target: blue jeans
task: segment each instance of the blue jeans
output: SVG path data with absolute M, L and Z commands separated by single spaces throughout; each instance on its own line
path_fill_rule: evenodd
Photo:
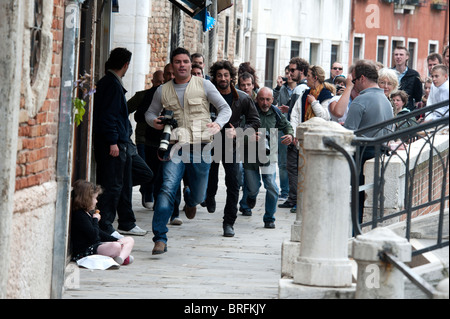
M 246 169 L 244 170 L 245 176 L 245 186 L 242 199 L 240 204 L 243 209 L 249 208 L 246 202 L 248 197 L 255 199 L 258 195 L 261 184 L 261 177 L 264 184 L 264 188 L 266 189 L 265 208 L 265 213 L 263 217 L 263 222 L 274 222 L 275 218 L 274 215 L 276 211 L 276 207 L 278 199 L 278 194 L 279 190 L 276 181 L 276 169 L 275 167 L 276 163 L 266 167 L 261 167 L 257 170 Z
M 154 210 L 154 214 L 152 224 L 152 230 L 154 234 L 153 242 L 161 241 L 167 244 L 167 234 L 168 230 L 167 225 L 172 214 L 178 191 L 185 172 L 189 187 L 184 191 L 184 198 L 185 202 L 188 207 L 193 207 L 200 203 L 204 200 L 208 183 L 208 178 L 211 160 L 211 154 L 209 150 L 204 150 L 204 154 L 192 151 L 182 156 L 182 150 L 178 150 L 171 160 L 162 163 L 162 167 L 163 181 L 159 192 Z M 167 151 L 170 152 L 171 148 Z

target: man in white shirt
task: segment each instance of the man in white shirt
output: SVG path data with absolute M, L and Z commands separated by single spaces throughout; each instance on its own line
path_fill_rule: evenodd
M 449 88 L 448 73 L 448 69 L 444 64 L 440 64 L 433 67 L 431 71 L 431 75 L 433 83 L 430 92 L 427 102 L 427 106 L 433 105 L 435 104 L 449 99 Z M 441 107 L 437 109 L 432 112 L 428 113 L 425 119 L 427 121 L 435 120 L 440 118 L 444 116 L 448 116 L 449 105 Z

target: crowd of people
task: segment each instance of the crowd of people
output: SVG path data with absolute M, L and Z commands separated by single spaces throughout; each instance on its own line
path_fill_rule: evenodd
M 143 207 L 154 210 L 152 225 L 154 247 L 151 254 L 164 254 L 167 250 L 168 224 L 181 225 L 180 206 L 189 220 L 195 218 L 198 204 L 205 207 L 209 213 L 215 213 L 220 162 L 225 172 L 226 199 L 222 224 L 224 237 L 233 237 L 238 211 L 245 216 L 251 216 L 262 184 L 266 190 L 263 221 L 265 228 L 274 229 L 276 208 L 290 208 L 291 212 L 295 212 L 297 201 L 298 145 L 295 128 L 301 123 L 315 117 L 339 123 L 349 130 L 356 130 L 385 121 L 418 108 L 448 100 L 448 79 L 449 51 L 447 46 L 442 55 L 432 53 L 428 58 L 429 74 L 422 78 L 418 72 L 408 67 L 409 51 L 403 47 L 397 47 L 394 51 L 395 68 L 388 68 L 368 60 L 360 60 L 350 67 L 346 76 L 342 63 L 333 62 L 328 80 L 324 69 L 299 57 L 292 58 L 274 88 L 260 87 L 254 68 L 247 61 L 237 68 L 228 61 L 218 61 L 209 67 L 209 75 L 205 71 L 204 57 L 198 53 L 192 54 L 184 48 L 177 48 L 171 53 L 170 63 L 153 74 L 152 88 L 138 92 L 127 102 L 122 80 L 128 69 L 133 54 L 123 47 L 114 49 L 105 65 L 106 75 L 98 82 L 94 100 L 93 136 L 95 157 L 97 164 L 96 179 L 98 186 L 85 181 L 78 181 L 74 184 L 72 210 L 72 246 L 75 260 L 96 253 L 114 258 L 120 265 L 132 262 L 130 255 L 134 241 L 127 235 L 142 236 L 148 232 L 137 226 L 132 206 L 132 187 L 139 185 Z M 410 120 L 415 123 L 448 116 L 448 105 L 422 116 Z M 131 140 L 132 130 L 128 115 L 133 114 L 136 121 L 135 143 Z M 369 137 L 387 134 L 387 129 L 365 133 Z M 373 157 L 369 148 L 363 155 L 363 161 Z M 117 230 L 112 226 L 117 217 Z

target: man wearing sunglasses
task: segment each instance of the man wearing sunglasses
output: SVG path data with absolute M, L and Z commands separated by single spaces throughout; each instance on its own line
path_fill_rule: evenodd
M 344 124 L 345 128 L 355 131 L 359 129 L 383 122 L 393 118 L 393 112 L 391 104 L 384 94 L 384 90 L 378 86 L 378 73 L 376 65 L 372 61 L 366 60 L 359 60 L 352 69 L 351 77 L 355 90 L 361 93 L 352 102 L 349 108 L 347 117 Z M 375 153 L 374 146 L 370 146 L 363 148 L 360 155 L 361 163 L 360 161 L 361 168 L 359 178 L 360 185 L 364 185 L 364 175 L 363 166 L 366 160 L 373 158 Z M 376 137 L 388 134 L 390 132 L 390 128 L 371 130 L 365 134 L 364 137 Z M 364 200 L 365 196 L 363 191 L 359 193 L 359 221 L 362 222 Z
M 309 88 L 306 83 L 306 78 L 309 68 L 309 63 L 305 60 L 298 57 L 293 57 L 289 63 L 289 71 L 292 81 L 296 82 L 297 84 L 291 96 L 289 104 L 289 109 L 287 117 L 289 122 L 293 106 L 294 106 L 298 98 L 302 96 L 304 91 Z M 298 150 L 295 143 L 288 145 L 287 154 L 287 169 L 289 184 L 289 193 L 286 201 L 277 206 L 281 208 L 295 208 L 297 201 L 298 165 Z
M 360 60 L 355 65 L 352 72 L 352 81 L 355 87 L 360 93 L 358 97 L 354 99 L 349 108 L 348 115 L 344 125 L 347 129 L 356 130 L 391 119 L 393 115 L 392 107 L 388 99 L 387 100 L 383 90 L 378 87 L 378 72 L 374 63 L 367 60 Z M 386 134 L 389 131 L 383 130 L 377 130 L 366 133 L 366 137 L 373 137 Z
M 324 81 L 334 85 L 334 79 L 338 76 L 343 74 L 343 65 L 339 62 L 334 62 L 332 65 L 331 69 L 330 78 Z

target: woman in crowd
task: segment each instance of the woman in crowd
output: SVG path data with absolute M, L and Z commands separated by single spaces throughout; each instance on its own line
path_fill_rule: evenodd
M 301 97 L 299 97 L 293 108 L 291 116 L 291 123 L 292 127 L 296 127 L 301 123 L 307 121 L 313 117 L 319 117 L 330 121 L 330 113 L 328 109 L 328 106 L 332 98 L 336 91 L 335 87 L 332 84 L 325 82 L 325 72 L 323 68 L 319 66 L 311 66 L 308 71 L 307 80 L 307 84 L 309 88 L 305 91 Z
M 378 71 L 379 75 L 378 83 L 379 87 L 383 89 L 386 96 L 390 101 L 391 95 L 392 93 L 398 90 L 399 84 L 397 75 L 395 70 L 387 68 L 383 68 Z

